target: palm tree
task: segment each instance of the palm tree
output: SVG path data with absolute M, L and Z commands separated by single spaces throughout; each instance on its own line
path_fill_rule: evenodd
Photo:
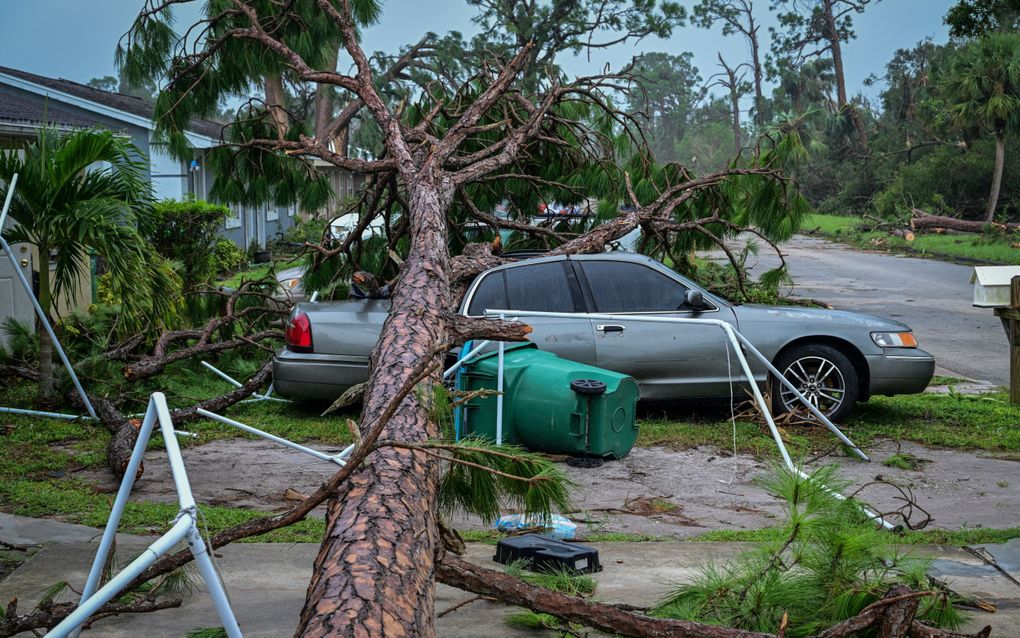
M 992 33 L 969 43 L 955 54 L 938 78 L 938 88 L 947 105 L 950 122 L 957 128 L 964 131 L 977 129 L 991 132 L 996 142 L 995 163 L 991 189 L 985 216 L 986 223 L 993 220 L 1000 191 L 1005 157 L 1005 136 L 1008 131 L 1015 130 L 1020 122 L 1020 33 Z
M 138 149 L 123 138 L 103 130 L 82 130 L 63 135 L 52 129 L 41 129 L 35 142 L 20 150 L 0 151 L 0 184 L 5 194 L 14 173 L 19 175 L 9 215 L 16 225 L 3 234 L 10 243 L 27 242 L 38 248 L 38 300 L 49 317 L 56 299 L 71 293 L 78 278 L 89 276 L 91 253 L 102 257 L 110 269 L 112 286 L 121 302 L 122 320 L 128 326 L 139 326 L 143 321 L 165 319 L 173 313 L 179 285 L 169 265 L 148 246 L 139 230 L 151 222 L 152 197 Z M 50 400 L 54 384 L 51 340 L 39 325 L 39 400 Z M 49 264 L 54 259 L 52 282 Z

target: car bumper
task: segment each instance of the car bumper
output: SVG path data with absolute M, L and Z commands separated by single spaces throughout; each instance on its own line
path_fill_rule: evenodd
M 333 401 L 349 388 L 368 379 L 368 357 L 355 357 L 309 353 L 299 353 L 284 349 L 278 352 L 273 360 L 273 387 L 276 392 L 285 397 L 329 401 Z
M 867 355 L 870 373 L 870 395 L 881 395 L 909 394 L 923 392 L 930 382 L 934 374 L 935 364 L 934 357 L 925 351 L 917 349 L 890 349 L 879 355 Z

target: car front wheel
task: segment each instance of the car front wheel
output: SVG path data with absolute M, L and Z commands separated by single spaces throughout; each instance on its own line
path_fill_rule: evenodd
M 796 347 L 782 353 L 774 362 L 775 366 L 797 389 L 810 403 L 834 422 L 841 422 L 848 416 L 859 396 L 859 386 L 856 371 L 849 359 L 837 349 L 823 344 L 809 344 Z M 814 418 L 789 387 L 773 378 L 773 406 L 777 413 L 795 412 L 807 418 Z

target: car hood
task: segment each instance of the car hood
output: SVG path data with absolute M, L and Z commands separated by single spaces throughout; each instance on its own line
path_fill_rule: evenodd
M 781 321 L 804 322 L 817 326 L 846 327 L 857 327 L 875 331 L 888 331 L 893 332 L 910 330 L 909 326 L 901 322 L 877 316 L 854 312 L 796 306 L 773 306 L 749 304 L 732 307 L 739 324 Z

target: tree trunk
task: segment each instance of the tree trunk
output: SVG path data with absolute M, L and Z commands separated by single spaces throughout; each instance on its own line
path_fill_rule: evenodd
M 762 89 L 763 76 L 759 50 L 759 42 L 757 36 L 758 27 L 755 22 L 749 6 L 747 10 L 749 27 L 748 32 L 748 37 L 751 47 L 755 96 L 755 122 L 760 127 L 764 126 L 766 121 L 765 116 L 765 100 Z
M 330 141 L 322 139 L 322 135 L 327 129 L 333 118 L 334 101 L 333 96 L 334 87 L 328 84 L 317 84 L 315 91 L 315 106 L 314 137 L 326 143 Z M 335 72 L 339 53 L 337 46 L 332 46 L 331 51 L 324 63 L 327 70 Z
M 285 93 L 281 75 L 266 76 L 264 84 L 266 106 L 276 129 L 278 139 L 283 140 L 289 127 L 289 117 L 285 105 Z
M 53 344 L 41 318 L 36 316 L 36 329 L 39 345 L 39 379 L 37 393 L 37 403 L 44 406 L 49 404 L 52 400 L 54 391 Z M 38 246 L 39 288 L 37 292 L 37 297 L 44 314 L 49 318 L 52 304 L 52 296 L 49 266 L 49 246 L 42 241 Z
M 847 112 L 856 130 L 863 150 L 867 154 L 868 146 L 867 135 L 860 114 L 854 106 L 849 104 L 846 87 L 840 40 L 834 15 L 833 8 L 835 0 L 824 0 L 824 13 L 826 28 L 826 36 L 830 44 L 833 61 L 833 66 L 837 90 L 837 102 L 841 112 Z
M 734 157 L 739 156 L 742 146 L 740 120 L 740 111 L 739 96 L 736 85 L 732 85 L 731 90 L 732 128 L 734 137 Z
M 995 164 L 992 185 L 985 216 L 985 222 L 991 222 L 993 221 L 1001 188 L 1002 178 L 1004 168 L 1005 140 L 1004 134 L 1000 131 L 996 131 L 995 136 L 996 147 L 995 152 Z
M 385 447 L 375 452 L 328 503 L 326 534 L 315 564 L 296 636 L 434 636 L 434 559 L 438 535 L 436 505 L 440 468 L 438 462 L 419 452 Z M 412 184 L 409 210 L 412 244 L 392 297 L 392 306 L 372 356 L 372 372 L 365 394 L 361 424 L 365 429 L 374 422 L 423 357 L 432 356 L 432 350 L 445 339 L 445 311 L 449 290 L 449 256 L 446 238 L 445 213 L 451 197 L 434 175 L 425 175 Z M 439 431 L 419 397 L 414 392 L 404 399 L 385 427 L 381 438 L 415 443 L 439 436 Z
M 1002 230 L 1015 232 L 1020 231 L 1020 223 L 1010 223 L 1006 224 L 982 221 L 966 220 L 943 216 L 932 215 L 918 209 L 914 208 L 910 210 L 914 216 L 910 223 L 912 228 L 920 230 L 929 229 L 942 229 L 970 233 L 983 233 L 990 224 L 994 227 Z

